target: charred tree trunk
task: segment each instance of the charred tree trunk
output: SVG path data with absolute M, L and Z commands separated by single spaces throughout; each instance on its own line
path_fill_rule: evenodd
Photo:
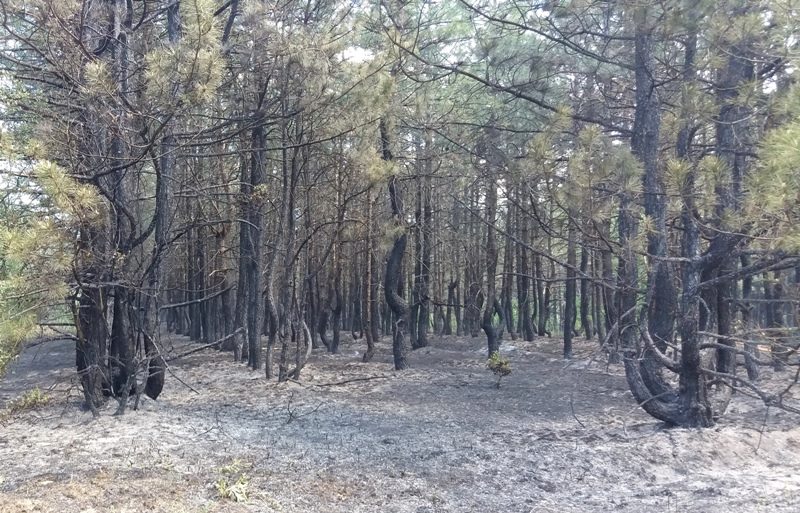
M 517 209 L 518 217 L 517 228 L 522 244 L 516 244 L 518 266 L 517 267 L 518 272 L 517 277 L 517 291 L 520 331 L 525 341 L 532 341 L 534 338 L 534 328 L 532 320 L 531 301 L 531 282 L 530 278 L 531 270 L 529 262 L 529 252 L 523 245 L 529 243 L 528 216 Z
M 615 283 L 613 271 L 612 252 L 610 248 L 604 248 L 601 252 L 601 256 L 600 260 L 602 271 L 603 287 L 600 292 L 603 297 L 604 313 L 603 320 L 609 341 L 607 349 L 609 356 L 609 363 L 619 363 L 619 350 L 618 352 L 619 344 L 618 329 L 614 329 L 618 318 L 618 306 L 615 301 Z M 604 236 L 610 236 L 610 223 L 604 223 L 603 228 Z
M 516 330 L 516 326 L 514 322 L 513 305 L 514 262 L 513 243 L 510 234 L 511 226 L 507 226 L 505 230 L 509 230 L 509 234 L 506 238 L 505 242 L 502 287 L 502 305 L 505 321 L 505 325 L 511 339 L 515 341 L 517 337 Z M 508 212 L 509 218 L 512 213 Z
M 534 260 L 536 272 L 536 288 L 538 308 L 537 320 L 538 336 L 545 336 L 548 334 L 547 329 L 547 320 L 549 316 L 550 288 L 549 280 L 545 280 L 543 268 L 540 256 L 536 255 Z
M 753 151 L 751 140 L 749 119 L 752 114 L 752 108 L 741 102 L 740 91 L 742 86 L 752 83 L 755 78 L 754 58 L 746 40 L 731 45 L 725 68 L 721 71 L 716 92 L 719 113 L 715 127 L 717 156 L 726 166 L 729 178 L 717 187 L 717 204 L 714 223 L 721 232 L 715 238 L 730 239 L 729 235 L 725 234 L 730 229 L 727 219 L 732 213 L 741 211 L 743 194 L 743 180 L 747 170 L 746 154 Z M 734 283 L 728 279 L 721 279 L 715 288 L 718 342 L 719 346 L 731 348 L 717 351 L 717 371 L 726 374 L 732 374 L 736 363 L 735 342 L 731 339 L 733 318 L 732 313 Z M 727 255 L 720 263 L 716 272 L 718 276 L 727 276 L 737 266 L 732 256 Z M 748 15 L 750 8 L 745 6 L 735 11 L 735 17 Z
M 607 337 L 605 319 L 605 307 L 603 303 L 605 282 L 604 280 L 591 285 L 593 295 L 593 299 L 592 303 L 594 308 L 593 318 L 598 339 L 601 344 L 605 343 Z M 599 280 L 602 275 L 602 262 L 599 254 L 594 254 L 592 260 L 592 275 L 595 280 Z
M 283 382 L 291 377 L 288 366 L 289 347 L 292 342 L 297 348 L 298 336 L 302 336 L 299 317 L 299 313 L 296 309 L 296 296 L 295 255 L 296 237 L 295 196 L 300 167 L 300 146 L 296 145 L 290 150 L 286 147 L 289 142 L 299 142 L 301 134 L 301 119 L 295 119 L 295 141 L 290 141 L 288 126 L 288 120 L 284 123 L 281 129 L 283 145 L 282 154 L 282 204 L 283 226 L 281 232 L 283 240 L 283 251 L 282 274 L 279 288 L 280 298 L 278 317 L 278 335 L 281 341 L 281 348 L 278 366 L 278 381 Z M 284 101 L 283 111 L 288 117 L 289 107 Z
M 367 219 L 365 247 L 365 258 L 366 270 L 363 287 L 364 295 L 364 304 L 363 308 L 367 317 L 367 326 L 365 330 L 365 338 L 367 346 L 366 350 L 362 358 L 362 362 L 367 363 L 373 359 L 375 351 L 375 345 L 379 338 L 377 330 L 373 329 L 378 321 L 374 295 L 376 291 L 373 286 L 375 270 L 376 269 L 373 246 L 373 203 L 370 190 L 367 194 Z
M 332 298 L 333 304 L 331 308 L 332 320 L 332 334 L 331 345 L 329 351 L 333 354 L 338 353 L 340 342 L 340 336 L 342 320 L 343 298 L 341 290 L 343 286 L 342 279 L 342 270 L 341 257 L 335 258 L 334 268 L 334 284 L 332 292 Z
M 587 277 L 589 274 L 590 251 L 584 244 L 581 249 L 580 270 L 582 276 L 580 282 L 580 311 L 581 325 L 583 329 L 585 338 L 589 341 L 593 335 L 593 324 L 590 319 L 590 315 L 593 293 L 591 283 Z
M 644 169 L 643 185 L 644 189 L 644 212 L 652 221 L 654 226 L 647 234 L 648 270 L 648 333 L 654 342 L 655 349 L 663 352 L 672 340 L 676 307 L 676 295 L 669 266 L 665 259 L 668 255 L 667 238 L 667 198 L 664 192 L 662 171 L 658 157 L 661 120 L 658 90 L 655 83 L 654 32 L 653 11 L 644 6 L 636 9 L 635 50 L 635 62 L 636 106 L 631 148 L 634 155 L 641 163 Z M 653 353 L 654 348 L 645 345 L 639 362 L 643 379 L 650 390 L 656 395 L 666 394 L 670 389 L 661 376 L 662 365 Z M 639 332 L 634 326 L 635 312 L 627 313 L 635 304 L 635 292 L 632 299 L 624 295 L 621 302 L 619 323 L 621 331 L 630 326 L 630 332 Z M 621 336 L 623 349 L 629 354 L 633 349 L 632 342 L 635 338 L 638 346 L 638 336 Z M 631 262 L 631 274 L 624 274 L 623 278 L 628 281 L 630 287 L 636 288 L 635 262 Z M 636 221 L 630 218 L 632 236 L 639 230 Z M 636 259 L 631 252 L 626 258 Z M 620 264 L 621 270 L 628 264 Z
M 421 141 L 417 140 L 416 191 L 416 201 L 414 235 L 414 262 L 413 275 L 410 335 L 412 348 L 417 349 L 427 347 L 431 313 L 430 304 L 431 239 L 432 224 L 430 162 L 432 157 L 429 153 L 431 142 L 430 134 L 426 134 L 425 147 L 423 152 Z
M 575 267 L 576 267 L 576 252 L 575 229 L 573 220 L 574 216 L 570 214 L 568 233 L 567 265 L 566 270 L 565 297 L 565 303 L 563 323 L 563 358 L 568 359 L 572 358 L 572 340 L 575 332 L 576 304 L 577 287 Z
M 785 333 L 786 322 L 783 309 L 784 289 L 780 274 L 777 270 L 770 279 L 767 273 L 764 274 L 764 285 L 767 314 L 766 332 L 769 333 L 773 368 L 777 371 L 782 371 L 786 368 L 789 354 L 786 332 Z
M 246 361 L 248 347 L 247 342 L 246 321 L 248 298 L 247 271 L 246 273 L 249 230 L 246 223 L 247 215 L 245 204 L 250 189 L 248 184 L 249 180 L 246 157 L 240 156 L 240 187 L 239 191 L 242 205 L 240 213 L 242 220 L 239 224 L 239 230 L 238 251 L 239 255 L 235 309 L 234 316 L 234 330 L 241 330 L 233 344 L 235 361 Z
M 386 302 L 394 315 L 393 338 L 392 348 L 395 370 L 402 370 L 408 367 L 405 334 L 406 326 L 408 322 L 409 310 L 408 304 L 399 293 L 403 278 L 402 266 L 407 242 L 407 235 L 405 223 L 403 217 L 403 203 L 401 194 L 398 188 L 397 180 L 394 176 L 390 178 L 388 189 L 392 216 L 395 227 L 398 232 L 387 260 L 384 283 Z M 387 125 L 384 119 L 380 121 L 380 133 L 382 148 L 382 158 L 386 161 L 392 161 L 393 157 L 390 147 L 390 142 Z
M 407 368 L 405 332 L 409 311 L 408 304 L 398 292 L 402 278 L 402 262 L 407 242 L 407 234 L 404 229 L 401 234 L 396 238 L 388 258 L 384 283 L 386 300 L 394 316 L 393 337 L 393 354 L 395 370 L 401 370 Z M 403 228 L 402 219 L 402 206 L 400 194 L 397 188 L 396 178 L 390 179 L 389 190 L 393 216 L 396 224 Z M 385 155 L 387 150 L 383 150 Z
M 489 356 L 499 351 L 504 320 L 503 310 L 496 293 L 496 280 L 498 255 L 496 238 L 497 206 L 498 198 L 495 174 L 499 164 L 496 157 L 487 157 L 488 173 L 486 195 L 486 223 L 487 227 L 486 246 L 486 294 L 481 326 L 487 338 L 487 352 Z M 495 325 L 494 318 L 495 312 L 499 317 L 499 322 Z M 485 151 L 494 153 L 495 149 L 486 147 Z M 494 135 L 492 128 L 488 138 Z
M 458 293 L 457 293 L 459 281 L 457 275 L 456 278 L 449 281 L 447 288 L 447 303 L 445 316 L 444 331 L 444 335 L 452 335 L 453 317 L 454 313 L 458 307 L 457 303 L 459 302 Z M 460 336 L 460 330 L 457 329 L 456 333 Z M 457 325 L 459 322 L 457 319 L 456 321 Z
M 424 166 L 425 174 L 422 180 L 421 202 L 422 206 L 421 224 L 419 230 L 420 251 L 418 255 L 419 262 L 418 285 L 418 295 L 419 307 L 416 319 L 417 323 L 415 344 L 414 349 L 428 347 L 428 332 L 430 327 L 431 307 L 430 295 L 431 281 L 432 236 L 433 220 L 431 200 L 431 160 L 430 147 L 432 143 L 429 133 L 426 139 L 426 158 Z
M 752 298 L 752 276 L 747 275 L 742 282 L 742 323 L 745 331 L 749 332 L 754 329 L 754 324 L 752 318 L 752 311 L 753 307 L 749 300 Z M 745 343 L 745 365 L 748 377 L 751 382 L 755 382 L 759 379 L 760 373 L 758 365 L 759 353 L 757 344 L 749 341 Z M 741 261 L 741 267 L 746 269 L 750 264 L 750 260 L 748 256 L 742 254 Z
M 161 325 L 160 306 L 161 289 L 164 278 L 163 262 L 167 255 L 169 244 L 171 190 L 174 172 L 176 167 L 176 150 L 177 144 L 172 125 L 168 125 L 164 130 L 161 142 L 161 153 L 156 171 L 154 226 L 154 241 L 148 279 L 148 293 L 145 300 L 143 310 L 145 330 L 144 337 L 148 371 L 145 387 L 145 393 L 154 400 L 159 396 L 163 388 L 166 370 L 166 363 L 158 346 Z M 167 8 L 167 34 L 171 45 L 177 44 L 180 38 L 179 2 L 175 2 Z
M 104 400 L 103 390 L 110 386 L 107 373 L 107 346 L 109 335 L 106 327 L 107 297 L 106 288 L 100 285 L 105 279 L 100 262 L 91 256 L 90 250 L 96 255 L 105 249 L 106 241 L 103 228 L 93 227 L 84 227 L 80 230 L 78 243 L 79 255 L 87 255 L 86 261 L 81 260 L 78 265 L 84 276 L 94 277 L 95 283 L 84 282 L 80 290 L 77 301 L 73 306 L 73 315 L 76 328 L 76 366 L 83 392 L 86 405 L 97 417 L 97 408 L 103 404 Z

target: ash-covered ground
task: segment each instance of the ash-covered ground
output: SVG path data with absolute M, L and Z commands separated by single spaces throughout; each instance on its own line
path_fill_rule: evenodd
M 800 418 L 764 408 L 752 399 L 736 396 L 726 418 L 715 428 L 704 430 L 668 429 L 642 412 L 631 399 L 620 367 L 607 368 L 592 341 L 577 342 L 577 357 L 569 364 L 559 358 L 558 340 L 540 339 L 534 342 L 504 341 L 504 351 L 514 369 L 499 389 L 487 368 L 482 339 L 432 338 L 432 347 L 413 352 L 411 371 L 393 372 L 387 340 L 381 344 L 374 363 L 360 364 L 363 341 L 345 343 L 340 356 L 314 352 L 299 382 L 275 383 L 235 362 L 230 354 L 209 349 L 173 363 L 164 391 L 157 402 L 143 397 L 139 410 L 113 417 L 116 403 L 109 403 L 98 420 L 80 408 L 80 394 L 73 375 L 74 345 L 64 341 L 30 347 L 0 383 L 0 405 L 38 385 L 52 398 L 47 406 L 18 414 L 0 424 L 0 512 L 165 512 L 441 513 L 446 512 L 504 513 L 592 511 L 800 512 Z M 171 340 L 177 352 L 193 346 L 179 336 Z M 238 492 L 241 503 L 228 497 Z

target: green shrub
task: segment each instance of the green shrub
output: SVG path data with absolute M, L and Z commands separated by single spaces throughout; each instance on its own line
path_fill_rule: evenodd
M 496 387 L 499 388 L 503 377 L 510 375 L 512 371 L 510 363 L 508 359 L 501 356 L 498 351 L 494 351 L 487 362 L 487 367 L 497 378 Z
M 8 419 L 21 412 L 26 411 L 33 410 L 46 405 L 51 401 L 50 396 L 46 395 L 39 387 L 35 387 L 16 399 L 9 402 L 4 411 L 0 412 L 0 421 Z
M 243 472 L 241 460 L 234 460 L 233 462 L 220 468 L 218 472 L 222 475 L 215 483 L 215 487 L 219 498 L 224 499 L 231 500 L 235 502 L 246 502 L 248 498 L 249 477 Z

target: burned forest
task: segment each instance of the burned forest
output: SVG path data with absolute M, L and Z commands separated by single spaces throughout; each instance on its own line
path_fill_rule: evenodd
M 159 511 L 434 512 L 511 511 L 796 511 L 800 506 L 800 308 L 800 3 L 795 0 L 546 0 L 287 0 L 0 0 L 0 512 Z

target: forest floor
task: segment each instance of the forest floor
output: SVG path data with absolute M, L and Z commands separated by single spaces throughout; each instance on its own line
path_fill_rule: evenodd
M 339 356 L 314 351 L 299 383 L 275 384 L 231 361 L 231 354 L 208 350 L 175 362 L 158 402 L 143 397 L 139 410 L 112 417 L 116 404 L 108 404 L 98 421 L 80 407 L 80 395 L 73 376 L 74 346 L 65 341 L 29 347 L 0 384 L 0 407 L 38 385 L 52 399 L 47 405 L 0 420 L 0 512 L 75 512 L 211 512 L 430 513 L 439 512 L 509 513 L 591 511 L 800 512 L 800 421 L 788 414 L 766 410 L 750 399 L 735 397 L 728 416 L 709 430 L 668 429 L 636 408 L 619 367 L 607 368 L 592 342 L 578 341 L 575 359 L 568 364 L 560 358 L 558 341 L 539 338 L 536 342 L 504 341 L 504 350 L 514 369 L 498 389 L 486 367 L 483 340 L 446 337 L 411 355 L 412 370 L 393 372 L 387 340 L 380 345 L 374 363 L 359 363 L 364 340 L 345 343 Z M 191 346 L 186 338 L 171 339 L 177 351 Z

